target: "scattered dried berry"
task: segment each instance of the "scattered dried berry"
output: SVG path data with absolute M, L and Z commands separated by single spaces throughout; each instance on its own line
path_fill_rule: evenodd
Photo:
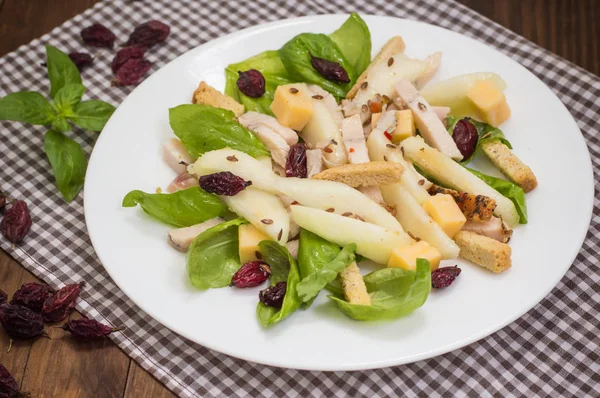
M 306 147 L 304 143 L 298 143 L 291 146 L 287 156 L 285 171 L 286 177 L 292 177 L 307 178 L 307 164 Z
M 81 31 L 81 37 L 85 44 L 96 47 L 112 48 L 116 37 L 109 29 L 99 23 L 95 23 Z
M 70 284 L 65 286 L 49 297 L 44 303 L 42 310 L 42 315 L 45 322 L 58 322 L 67 318 L 76 304 L 76 301 L 79 296 L 81 289 L 86 283 L 82 282 L 78 284 Z
M 286 292 L 287 286 L 287 282 L 283 281 L 271 286 L 259 292 L 259 298 L 260 302 L 267 306 L 270 306 L 275 308 L 280 309 L 283 303 Z
M 113 332 L 121 330 L 120 328 L 113 328 L 92 319 L 82 318 L 83 319 L 70 320 L 64 324 L 61 328 L 70 333 L 76 339 L 82 341 L 90 341 L 100 339 L 112 333 Z
M 267 280 L 271 273 L 270 267 L 265 263 L 261 261 L 253 261 L 245 264 L 233 275 L 231 285 L 240 288 L 255 287 Z
M 142 59 L 147 49 L 143 47 L 133 46 L 129 46 L 121 49 L 117 52 L 111 64 L 112 71 L 116 74 L 119 69 L 130 59 Z
M 239 76 L 236 84 L 240 91 L 245 95 L 252 98 L 258 98 L 263 96 L 265 92 L 265 81 L 264 77 L 261 72 L 255 69 L 251 69 L 244 72 L 238 71 Z
M 457 147 L 465 159 L 470 157 L 472 155 L 476 148 L 478 140 L 478 133 L 476 128 L 473 123 L 471 123 L 469 118 L 465 118 L 458 121 L 455 126 L 453 130 L 453 139 L 457 146 Z
M 36 337 L 43 333 L 44 326 L 41 314 L 37 313 L 26 307 L 10 304 L 3 304 L 0 308 L 0 322 L 11 339 L 26 339 Z
M 0 289 L 0 305 L 1 305 L 7 302 L 8 298 L 8 295 L 4 291 Z
M 80 72 L 84 69 L 89 66 L 93 63 L 93 59 L 90 54 L 86 53 L 78 52 L 73 52 L 68 55 L 71 60 L 75 65 Z
M 28 308 L 36 312 L 40 313 L 44 303 L 51 294 L 51 290 L 48 285 L 37 283 L 25 283 L 15 292 L 11 301 L 11 304 L 20 305 Z
M 135 45 L 149 48 L 165 40 L 170 32 L 169 26 L 159 21 L 153 20 L 140 25 L 134 29 L 125 45 L 130 46 Z
M 347 72 L 339 63 L 327 60 L 322 58 L 316 57 L 309 53 L 311 60 L 312 65 L 318 73 L 326 79 L 332 81 L 344 83 L 349 83 L 350 79 Z
M 233 196 L 244 190 L 248 186 L 252 185 L 252 181 L 246 181 L 230 172 L 220 172 L 203 176 L 199 178 L 200 187 L 207 192 L 214 193 L 218 195 Z
M 17 382 L 9 372 L 4 365 L 0 364 L 0 398 L 21 398 L 30 397 L 30 395 L 26 393 L 21 393 Z
M 11 242 L 16 244 L 22 241 L 30 229 L 32 222 L 27 205 L 24 201 L 18 200 L 13 202 L 12 206 L 6 211 L 2 220 L 0 223 L 0 232 Z
M 118 86 L 122 86 L 133 85 L 137 84 L 148 71 L 152 65 L 149 61 L 141 58 L 130 58 L 122 64 L 119 68 L 113 81 L 113 85 Z
M 456 278 L 460 275 L 461 269 L 456 266 L 451 266 L 447 267 L 441 267 L 431 273 L 432 288 L 444 288 L 451 285 Z

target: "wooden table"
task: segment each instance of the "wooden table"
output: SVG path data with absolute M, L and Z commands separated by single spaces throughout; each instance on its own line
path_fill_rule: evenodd
M 33 397 L 173 397 L 171 393 L 108 340 L 96 343 L 74 343 L 70 338 L 62 338 L 64 332 L 59 329 L 50 329 L 51 340 L 42 338 L 34 342 L 16 342 L 9 353 L 4 352 L 8 342 L 5 332 L 0 330 L 0 363 L 4 364 L 21 384 L 23 390 L 31 392 Z M 600 0 L 459 0 L 463 3 L 505 26 L 600 76 L 600 27 Z M 0 6 L 0 51 L 1 56 L 38 37 L 93 5 L 99 0 L 5 0 Z M 24 282 L 36 281 L 35 277 L 4 252 L 0 251 L 0 287 L 10 295 Z

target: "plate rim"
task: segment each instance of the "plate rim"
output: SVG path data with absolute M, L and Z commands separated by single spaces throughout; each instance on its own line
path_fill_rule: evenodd
M 558 101 L 570 117 L 569 121 L 579 133 L 577 137 L 585 147 L 588 178 L 585 187 L 590 188 L 591 194 L 587 201 L 587 216 L 586 228 L 579 232 L 577 249 L 570 256 L 570 263 L 543 292 L 520 310 L 495 322 L 481 332 L 447 345 L 399 359 L 387 359 L 363 363 L 358 361 L 340 366 L 290 366 L 276 360 L 260 360 L 225 349 L 217 349 L 204 342 L 200 343 L 197 338 L 158 318 L 149 311 L 144 304 L 135 300 L 127 293 L 128 289 L 123 287 L 104 264 L 102 256 L 96 248 L 95 239 L 89 227 L 89 212 L 85 204 L 90 201 L 86 188 L 89 182 L 88 176 L 97 156 L 96 146 L 104 138 L 101 133 L 90 156 L 84 187 L 84 214 L 86 228 L 95 252 L 103 267 L 114 283 L 132 302 L 153 319 L 173 332 L 207 349 L 249 362 L 287 369 L 318 371 L 355 371 L 377 369 L 407 364 L 439 356 L 466 346 L 489 336 L 518 319 L 531 310 L 545 298 L 559 283 L 570 269 L 581 250 L 590 227 L 593 213 L 595 194 L 595 184 L 593 166 L 588 145 L 577 123 L 565 105 L 544 82 L 528 69 L 518 62 L 489 44 L 477 40 L 462 33 L 453 31 L 443 27 L 412 19 L 360 13 L 363 19 L 381 19 L 406 21 L 419 24 L 448 33 L 459 35 L 470 42 L 486 46 L 542 84 L 547 92 Z M 284 25 L 334 17 L 348 17 L 349 14 L 337 13 L 302 16 L 277 20 L 252 26 L 218 37 L 191 49 L 178 56 L 161 67 L 128 94 L 119 107 L 131 100 L 132 94 L 160 77 L 171 64 L 180 62 L 194 53 L 207 50 L 247 33 L 276 28 Z M 105 127 L 115 122 L 112 116 Z

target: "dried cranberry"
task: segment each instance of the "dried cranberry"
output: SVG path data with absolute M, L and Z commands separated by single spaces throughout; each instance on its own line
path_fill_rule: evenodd
M 44 303 L 51 293 L 51 288 L 47 285 L 33 282 L 35 283 L 28 283 L 24 284 L 15 292 L 11 301 L 11 304 L 21 305 L 39 313 L 42 309 Z
M 270 306 L 275 308 L 280 309 L 283 303 L 286 292 L 287 286 L 287 282 L 282 281 L 273 286 L 271 286 L 259 292 L 259 298 L 260 302 L 267 306 Z
M 18 200 L 13 202 L 12 206 L 6 211 L 2 220 L 0 223 L 0 231 L 11 243 L 18 243 L 22 241 L 30 229 L 32 222 L 27 205 L 24 201 Z
M 14 378 L 9 372 L 4 365 L 0 364 L 0 398 L 23 398 L 31 396 L 25 393 L 20 393 L 18 384 Z
M 248 186 L 252 185 L 252 181 L 246 181 L 230 172 L 221 172 L 207 175 L 200 177 L 199 182 L 201 188 L 207 192 L 216 194 L 218 195 L 233 196 L 244 190 Z
M 237 82 L 237 86 L 242 93 L 249 97 L 254 98 L 258 98 L 263 96 L 265 92 L 265 79 L 261 72 L 255 69 L 251 69 L 244 72 L 238 71 L 239 76 Z
M 233 275 L 231 285 L 240 288 L 254 287 L 260 285 L 270 276 L 271 270 L 269 266 L 265 262 L 259 261 L 253 261 L 245 264 Z
M 109 29 L 99 23 L 95 23 L 81 31 L 81 36 L 85 44 L 96 47 L 112 48 L 116 37 Z
M 113 332 L 120 330 L 120 328 L 113 328 L 91 319 L 83 318 L 82 319 L 70 320 L 64 324 L 61 328 L 70 333 L 76 339 L 82 341 L 90 341 L 102 338 Z
M 146 47 L 130 46 L 121 49 L 117 52 L 112 62 L 111 66 L 113 73 L 117 73 L 117 72 L 124 63 L 130 59 L 142 59 L 146 51 Z
M 8 295 L 4 291 L 0 289 L 0 305 L 1 305 L 7 302 L 8 298 Z
M 170 32 L 170 27 L 160 21 L 152 20 L 136 27 L 130 36 L 126 44 L 124 45 L 129 46 L 136 45 L 150 48 L 154 45 L 165 40 Z
M 86 53 L 78 52 L 73 52 L 68 55 L 71 60 L 75 65 L 80 72 L 85 68 L 89 66 L 93 63 L 93 59 L 90 54 Z
M 309 53 L 311 60 L 312 65 L 318 73 L 326 79 L 332 81 L 344 83 L 349 83 L 350 79 L 347 72 L 339 63 L 327 60 L 327 59 L 316 57 Z
M 0 322 L 6 331 L 10 338 L 15 338 L 24 339 L 36 337 L 43 333 L 44 326 L 41 314 L 37 313 L 26 307 L 10 304 L 3 304 L 0 308 Z
M 457 146 L 457 147 L 465 159 L 469 158 L 472 155 L 476 148 L 478 140 L 478 133 L 476 128 L 473 123 L 471 123 L 469 118 L 464 118 L 457 122 L 453 130 L 453 139 Z
M 298 143 L 291 146 L 288 155 L 285 169 L 286 177 L 292 177 L 307 178 L 307 164 L 306 147 L 304 143 Z
M 44 303 L 42 309 L 42 315 L 45 322 L 58 322 L 66 319 L 76 305 L 76 301 L 79 296 L 81 288 L 86 283 L 82 282 L 79 284 L 70 284 L 65 286 L 49 297 Z
M 149 61 L 141 58 L 130 58 L 122 64 L 119 68 L 113 81 L 113 85 L 118 86 L 122 86 L 133 85 L 137 84 L 140 80 L 148 71 L 152 65 Z
M 2 212 L 6 205 L 8 200 L 7 199 L 6 195 L 4 195 L 1 191 L 0 194 L 0 212 Z
M 431 276 L 432 286 L 434 288 L 444 288 L 450 286 L 453 282 L 461 273 L 461 269 L 456 266 L 445 267 L 439 268 L 432 272 Z

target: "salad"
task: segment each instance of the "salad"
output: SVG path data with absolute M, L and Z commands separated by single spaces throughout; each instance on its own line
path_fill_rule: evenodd
M 516 155 L 500 127 L 512 114 L 503 91 L 507 85 L 498 74 L 483 71 L 429 84 L 443 62 L 440 51 L 420 60 L 406 56 L 403 38 L 392 37 L 372 60 L 369 27 L 354 13 L 332 34 L 301 33 L 277 50 L 266 51 L 225 68 L 226 82 L 224 94 L 202 81 L 193 94 L 192 102 L 169 109 L 170 125 L 176 138 L 169 139 L 163 146 L 164 159 L 176 176 L 163 193 L 129 192 L 123 200 L 123 207 L 139 206 L 158 221 L 171 226 L 167 241 L 177 250 L 186 252 L 187 271 L 192 285 L 201 290 L 217 288 L 257 289 L 257 317 L 264 326 L 278 323 L 300 309 L 307 310 L 323 289 L 338 309 L 351 318 L 363 321 L 398 318 L 424 305 L 432 288 L 448 287 L 462 270 L 455 266 L 440 266 L 459 257 L 497 274 L 511 268 L 510 239 L 514 228 L 528 221 L 524 194 L 538 186 L 534 173 Z M 507 179 L 486 175 L 467 167 L 474 158 L 486 157 Z M 364 276 L 366 263 L 377 268 Z

